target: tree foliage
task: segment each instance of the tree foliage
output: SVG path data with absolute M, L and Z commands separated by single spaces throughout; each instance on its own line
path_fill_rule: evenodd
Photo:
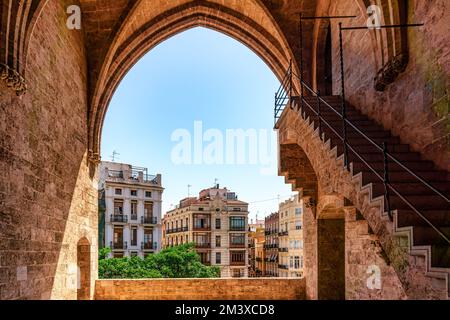
M 139 257 L 107 258 L 110 252 L 108 248 L 101 249 L 99 252 L 99 278 L 106 279 L 167 278 L 215 278 L 220 276 L 220 270 L 218 267 L 206 266 L 201 263 L 200 257 L 195 250 L 194 244 L 186 244 L 165 249 L 158 253 L 149 255 L 144 259 Z

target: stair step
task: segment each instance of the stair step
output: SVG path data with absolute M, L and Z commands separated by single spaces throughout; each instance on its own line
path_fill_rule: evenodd
M 431 184 L 434 182 L 448 182 L 447 172 L 443 171 L 424 171 L 416 174 L 424 180 Z M 390 173 L 389 177 L 391 183 L 404 182 L 418 182 L 417 178 L 416 178 L 405 172 L 399 172 L 395 171 Z M 380 180 L 373 172 L 368 169 L 362 171 L 363 173 L 363 181 L 364 185 L 373 182 L 381 182 Z
M 420 226 L 427 227 L 430 225 L 416 213 L 412 210 L 408 210 L 400 209 L 397 214 L 398 218 L 398 226 L 401 227 L 411 226 L 416 227 Z M 432 223 L 436 226 L 445 227 L 450 227 L 450 210 L 420 210 L 420 213 Z
M 402 163 L 413 172 L 419 171 L 417 172 L 424 171 L 432 171 L 435 167 L 433 162 L 427 161 L 413 162 L 410 161 Z M 384 172 L 384 162 L 375 162 L 365 159 L 371 166 L 374 169 L 381 174 L 385 173 Z M 361 160 L 357 161 L 354 161 L 352 165 L 353 165 L 353 170 L 354 174 L 362 171 L 368 168 Z M 389 172 L 397 171 L 401 171 L 406 172 L 403 168 L 396 163 L 388 162 L 388 168 Z
M 413 230 L 414 236 L 414 245 L 417 246 L 433 245 L 442 246 L 447 246 L 448 244 L 433 228 L 429 227 L 420 226 L 416 226 Z M 440 231 L 450 239 L 450 227 L 439 227 Z
M 392 186 L 401 192 L 402 195 L 430 195 L 437 194 L 429 188 L 417 180 L 417 182 L 399 183 L 392 183 Z M 434 182 L 430 183 L 433 187 L 445 195 L 450 198 L 450 182 Z M 372 184 L 372 193 L 375 198 L 380 195 L 384 195 L 384 184 L 381 182 L 377 182 Z
M 432 267 L 445 268 L 450 268 L 450 245 L 434 245 L 436 246 L 432 246 L 431 263 Z
M 444 199 L 438 195 L 404 195 L 402 196 L 418 209 L 427 210 L 427 209 L 436 210 L 449 210 L 450 213 L 450 207 L 448 202 Z M 391 192 L 390 197 L 391 208 L 402 209 L 410 209 L 410 207 L 399 197 Z

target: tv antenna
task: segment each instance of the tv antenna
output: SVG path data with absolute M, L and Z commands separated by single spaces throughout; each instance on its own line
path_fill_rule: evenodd
M 113 163 L 114 162 L 118 159 L 117 155 L 118 156 L 121 154 L 119 153 L 114 150 L 111 156 L 110 157 Z
M 193 186 L 189 184 L 187 185 L 188 191 L 188 200 L 190 197 L 190 188 Z

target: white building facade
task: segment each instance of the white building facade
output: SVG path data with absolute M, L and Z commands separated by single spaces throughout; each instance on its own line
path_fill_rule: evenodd
M 104 246 L 111 248 L 111 257 L 121 257 L 138 256 L 143 257 L 161 250 L 162 232 L 161 222 L 162 214 L 162 199 L 163 189 L 160 175 L 149 175 L 146 168 L 135 167 L 131 165 L 111 162 L 102 162 L 100 169 L 100 183 L 99 188 L 101 197 L 104 202 Z

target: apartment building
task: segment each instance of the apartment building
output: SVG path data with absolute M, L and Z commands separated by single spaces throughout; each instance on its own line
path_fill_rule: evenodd
M 264 244 L 265 252 L 265 272 L 264 276 L 269 277 L 278 277 L 279 272 L 278 269 L 279 254 L 278 250 L 279 242 L 278 236 L 279 228 L 279 215 L 277 211 L 265 218 L 265 246 Z
M 249 229 L 249 233 L 248 237 L 249 241 L 249 277 L 262 277 L 265 273 L 265 250 L 264 246 L 265 242 L 265 235 L 264 220 L 257 220 L 257 223 L 251 223 Z
M 298 195 L 287 200 L 279 205 L 279 261 L 278 265 L 280 277 L 303 277 L 303 232 L 302 227 L 303 223 L 302 204 L 302 200 L 299 200 Z
M 104 231 L 99 233 L 105 247 L 110 247 L 112 251 L 111 257 L 137 256 L 144 257 L 149 254 L 157 252 L 161 249 L 162 232 L 161 227 L 161 209 L 163 188 L 160 174 L 149 176 L 147 168 L 136 167 L 129 164 L 110 162 L 101 162 L 100 169 L 99 191 L 100 195 L 100 212 L 101 216 L 99 225 L 104 226 Z
M 165 247 L 194 242 L 203 264 L 219 266 L 221 270 L 221 277 L 248 277 L 248 203 L 239 200 L 235 193 L 217 185 L 201 191 L 198 197 L 191 197 L 181 200 L 176 208 L 166 213 L 163 220 L 165 232 Z

